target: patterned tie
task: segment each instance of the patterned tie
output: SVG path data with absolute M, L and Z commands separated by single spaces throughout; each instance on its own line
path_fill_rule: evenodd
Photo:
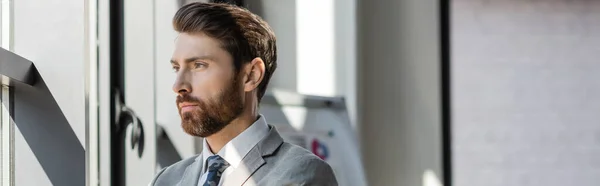
M 223 159 L 223 158 L 218 155 L 214 155 L 207 158 L 209 167 L 208 168 L 208 174 L 205 182 L 202 186 L 216 186 L 219 184 L 221 176 L 224 171 L 230 164 Z

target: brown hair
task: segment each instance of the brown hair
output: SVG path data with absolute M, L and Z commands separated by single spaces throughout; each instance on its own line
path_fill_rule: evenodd
M 233 5 L 222 3 L 202 3 L 196 2 L 185 5 L 178 10 L 173 19 L 173 26 L 176 31 L 182 33 L 203 33 L 210 37 L 220 40 L 223 48 L 233 56 L 236 73 L 238 73 L 242 65 L 251 61 L 256 57 L 260 57 L 265 62 L 265 73 L 262 81 L 258 87 L 258 100 L 260 101 L 264 94 L 270 79 L 277 66 L 277 62 L 276 39 L 274 33 L 266 22 L 258 16 L 243 8 Z

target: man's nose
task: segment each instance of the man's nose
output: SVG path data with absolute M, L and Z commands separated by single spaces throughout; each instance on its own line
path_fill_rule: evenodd
M 174 92 L 180 95 L 184 94 L 189 93 L 192 91 L 189 82 L 184 74 L 178 74 L 175 82 L 172 87 Z

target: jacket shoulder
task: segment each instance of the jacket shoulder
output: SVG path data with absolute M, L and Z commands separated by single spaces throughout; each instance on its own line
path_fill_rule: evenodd
M 194 160 L 200 155 L 196 155 L 189 158 L 182 160 L 164 168 L 157 173 L 154 178 L 150 184 L 150 186 L 151 186 L 174 185 L 181 180 L 183 174 L 188 166 L 189 166 L 196 161 Z
M 278 151 L 274 156 L 275 162 L 272 172 L 276 174 L 279 179 L 284 182 L 280 184 L 317 185 L 337 185 L 337 181 L 334 172 L 329 164 L 306 149 L 290 143 L 284 142 Z

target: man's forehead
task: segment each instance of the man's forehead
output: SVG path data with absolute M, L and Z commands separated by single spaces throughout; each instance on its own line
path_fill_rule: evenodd
M 227 61 L 232 60 L 230 54 L 223 48 L 221 46 L 219 41 L 202 33 L 191 34 L 187 33 L 180 33 L 177 37 L 175 43 L 175 49 L 172 56 L 171 61 L 181 63 L 188 61 L 192 58 L 199 59 L 214 61 L 218 61 L 223 60 Z
M 213 56 L 219 53 L 220 48 L 219 43 L 215 42 L 212 38 L 202 35 L 197 35 L 181 34 L 176 38 L 175 45 L 175 49 L 173 53 L 173 58 L 177 58 L 195 56 Z

